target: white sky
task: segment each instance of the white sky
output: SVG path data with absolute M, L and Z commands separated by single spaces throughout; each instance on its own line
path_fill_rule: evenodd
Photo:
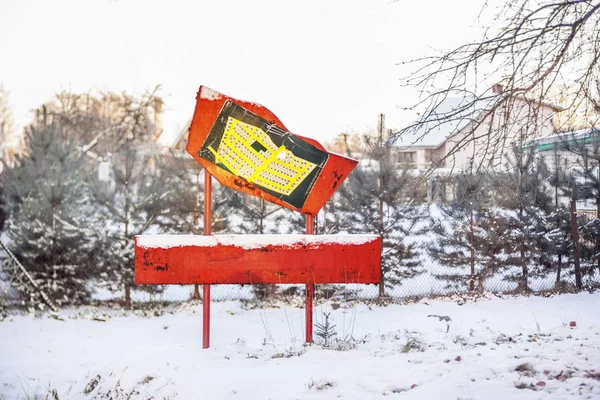
M 388 127 L 400 128 L 415 117 L 397 108 L 415 102 L 414 94 L 400 90 L 401 69 L 395 63 L 457 44 L 474 35 L 473 26 L 483 1 L 469 0 L 456 1 L 326 0 L 283 1 L 279 0 L 172 1 L 126 0 L 0 0 L 0 82 L 9 93 L 9 99 L 18 127 L 27 124 L 33 110 L 63 89 L 81 92 L 97 89 L 140 93 L 160 83 L 165 103 L 164 127 L 167 135 L 176 135 L 192 114 L 198 87 L 202 84 L 231 96 L 260 103 L 272 110 L 292 132 L 325 141 L 342 132 L 358 132 L 375 128 L 378 113 L 386 113 Z

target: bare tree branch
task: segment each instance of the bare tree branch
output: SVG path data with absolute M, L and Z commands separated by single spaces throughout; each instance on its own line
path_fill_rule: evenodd
M 510 142 L 530 140 L 536 136 L 547 122 L 542 108 L 548 105 L 546 100 L 562 90 L 568 90 L 570 99 L 562 113 L 577 113 L 585 102 L 587 108 L 600 112 L 600 2 L 589 0 L 561 1 L 535 0 L 510 0 L 494 10 L 487 3 L 481 15 L 492 15 L 493 24 L 502 28 L 487 28 L 481 40 L 465 43 L 443 54 L 428 56 L 402 63 L 414 69 L 402 82 L 403 86 L 417 89 L 419 97 L 408 110 L 424 109 L 419 119 L 396 133 L 390 142 L 399 142 L 415 145 L 427 135 L 444 125 L 454 122 L 456 129 L 447 133 L 450 138 L 465 127 L 457 122 L 468 120 L 467 133 L 446 149 L 446 164 L 452 161 L 453 155 L 477 142 L 473 148 L 477 155 L 473 168 L 482 169 L 491 155 L 498 155 Z M 440 114 L 437 109 L 445 101 L 454 95 L 466 99 L 452 111 Z M 501 95 L 483 89 L 501 81 L 504 90 Z M 529 127 L 519 132 L 512 131 L 516 125 Z

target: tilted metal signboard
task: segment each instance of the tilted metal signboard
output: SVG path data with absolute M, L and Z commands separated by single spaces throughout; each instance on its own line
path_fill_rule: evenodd
M 190 128 L 187 151 L 223 185 L 299 212 L 315 216 L 356 165 L 357 161 L 328 151 L 317 141 L 290 133 L 280 120 L 270 111 L 261 105 L 235 99 L 201 85 L 197 98 L 197 103 Z

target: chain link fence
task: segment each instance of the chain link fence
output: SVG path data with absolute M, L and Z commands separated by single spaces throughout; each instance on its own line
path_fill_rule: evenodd
M 474 264 L 474 277 L 470 266 L 446 266 L 430 254 L 429 247 L 438 237 L 432 230 L 414 238 L 412 268 L 399 271 L 387 271 L 384 275 L 384 286 L 370 284 L 316 285 L 315 296 L 317 302 L 325 300 L 346 301 L 371 301 L 377 299 L 400 302 L 438 296 L 479 295 L 484 293 L 507 294 L 518 294 L 526 292 L 541 294 L 577 291 L 574 262 L 573 257 L 564 257 L 559 271 L 554 263 L 545 269 L 538 266 L 529 266 L 526 291 L 519 283 L 523 268 L 516 266 L 500 269 L 494 273 L 479 275 L 485 266 Z M 302 305 L 305 289 L 302 285 L 236 285 L 211 285 L 211 301 L 226 301 L 237 300 L 258 305 L 279 301 L 284 301 Z M 133 308 L 142 308 L 154 305 L 174 305 L 201 300 L 202 288 L 191 285 L 158 285 L 148 291 L 146 286 L 134 286 L 131 292 Z M 46 308 L 41 298 L 33 299 L 15 283 L 15 276 L 6 271 L 7 253 L 0 254 L 0 306 L 5 310 L 21 310 L 32 311 Z M 90 303 L 82 306 L 102 307 L 123 310 L 124 291 L 110 291 L 91 278 L 86 284 L 92 294 Z M 600 287 L 600 269 L 599 265 L 592 265 L 583 269 L 582 289 L 592 289 Z M 79 308 L 70 306 L 63 309 L 73 313 L 80 313 Z M 395 273 L 394 279 L 386 279 Z

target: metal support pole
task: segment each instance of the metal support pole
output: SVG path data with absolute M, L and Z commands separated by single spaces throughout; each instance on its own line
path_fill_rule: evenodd
M 579 241 L 578 226 L 576 206 L 576 202 L 571 199 L 570 206 L 571 223 L 572 231 L 573 248 L 574 262 L 574 266 L 576 283 L 576 287 L 581 290 L 582 286 L 582 280 L 580 264 L 580 252 Z
M 212 207 L 212 177 L 208 171 L 204 170 L 204 235 L 208 236 L 211 235 Z M 203 349 L 209 348 L 210 344 L 210 285 L 206 283 L 203 287 Z
M 305 309 L 306 317 L 306 343 L 312 343 L 313 339 L 313 307 L 314 287 L 314 283 L 306 284 L 306 311 Z M 314 217 L 310 215 L 306 215 L 306 234 L 314 234 Z

